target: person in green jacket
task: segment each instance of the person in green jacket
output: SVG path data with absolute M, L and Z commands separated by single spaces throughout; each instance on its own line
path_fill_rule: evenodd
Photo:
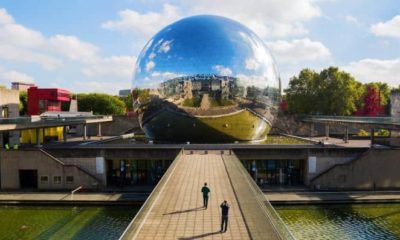
M 210 189 L 207 187 L 207 183 L 204 183 L 204 185 L 201 190 L 201 191 L 203 194 L 203 200 L 204 208 L 207 209 L 208 205 L 208 198 L 209 198 L 208 194 L 210 193 Z

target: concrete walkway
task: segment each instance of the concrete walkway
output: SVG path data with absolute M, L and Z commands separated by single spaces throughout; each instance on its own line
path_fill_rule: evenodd
M 221 155 L 210 153 L 206 155 L 195 154 L 183 156 L 171 177 L 159 194 L 151 209 L 147 212 L 143 223 L 139 228 L 136 235 L 136 239 L 227 239 L 250 239 L 242 216 L 225 168 Z M 224 199 L 228 201 L 231 206 L 229 216 L 229 224 L 227 233 L 220 233 L 220 204 Z M 208 209 L 204 209 L 202 195 L 200 191 L 205 181 L 208 183 L 211 190 Z

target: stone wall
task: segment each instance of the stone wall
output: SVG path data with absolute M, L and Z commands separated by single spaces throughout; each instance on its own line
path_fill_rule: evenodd
M 134 116 L 113 116 L 113 120 L 112 122 L 102 123 L 101 126 L 101 131 L 103 136 L 118 136 L 127 133 L 128 131 L 137 132 L 141 132 L 140 126 L 139 123 L 138 118 Z M 98 135 L 98 124 L 90 124 L 88 125 L 87 126 L 87 132 L 88 136 L 94 136 Z M 77 126 L 77 135 L 82 137 L 83 133 L 83 126 Z
M 12 90 L 4 88 L 0 88 L 0 118 L 2 118 L 7 117 L 3 115 L 8 114 L 8 118 L 12 118 L 19 117 L 19 91 L 17 90 Z M 15 144 L 19 144 L 19 132 L 17 131 L 11 131 L 7 134 L 9 135 L 4 135 L 6 133 L 0 133 L 0 148 L 2 148 L 5 144 L 4 140 L 8 141 L 9 146 L 11 146 L 11 147 Z M 9 137 L 7 138 L 9 139 L 4 139 L 3 135 Z M 8 109 L 7 113 L 5 109 Z
M 390 113 L 392 117 L 395 117 L 400 118 L 400 91 L 393 91 L 390 97 L 391 106 Z
M 371 190 L 394 189 L 400 189 L 400 149 L 372 149 L 362 156 L 354 160 L 341 165 L 337 165 L 318 177 L 312 180 L 310 186 L 317 189 L 326 190 Z
M 100 187 L 100 183 L 94 178 L 74 165 L 70 165 L 53 158 L 39 150 L 0 150 L 0 156 L 1 188 L 3 190 L 13 190 L 20 189 L 20 185 L 19 170 L 36 170 L 38 178 L 38 190 L 57 190 L 74 189 L 79 186 L 82 186 L 86 189 L 91 189 Z M 67 183 L 67 177 L 73 177 L 73 182 Z M 55 181 L 55 177 L 61 177 L 61 182 Z M 47 175 L 48 181 L 42 181 L 42 177 L 46 177 Z
M 273 127 L 270 134 L 282 134 L 280 133 L 298 136 L 302 136 L 309 137 L 311 132 L 311 124 L 309 123 L 302 122 L 300 117 L 296 115 L 286 115 L 280 114 L 273 123 Z M 325 136 L 325 124 L 315 123 L 314 125 L 313 136 Z M 331 125 L 329 131 L 331 135 L 343 135 L 345 132 L 345 126 L 337 126 Z M 349 133 L 358 133 L 361 128 L 353 127 L 349 127 Z M 363 127 L 363 130 L 370 131 L 370 128 L 366 127 Z

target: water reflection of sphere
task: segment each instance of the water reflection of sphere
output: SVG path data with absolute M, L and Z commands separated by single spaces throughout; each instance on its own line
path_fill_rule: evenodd
M 133 82 L 134 106 L 140 116 L 141 125 L 148 137 L 157 141 L 194 142 L 229 142 L 237 140 L 247 141 L 260 140 L 264 139 L 269 131 L 275 115 L 280 94 L 280 80 L 272 57 L 262 40 L 250 30 L 239 23 L 226 18 L 215 16 L 203 15 L 185 18 L 166 27 L 159 32 L 146 44 L 137 61 Z

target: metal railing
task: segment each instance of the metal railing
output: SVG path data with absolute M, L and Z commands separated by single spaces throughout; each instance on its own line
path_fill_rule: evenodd
M 75 189 L 71 191 L 71 200 L 75 199 L 74 198 L 74 193 L 84 188 L 82 187 L 84 186 L 80 186 Z
M 228 155 L 222 155 L 224 162 L 231 184 L 233 188 L 241 211 L 247 228 L 252 239 L 295 239 L 292 234 L 263 193 L 251 177 L 238 158 L 234 155 L 226 156 Z
M 6 118 L 0 118 L 0 124 L 23 124 L 36 123 L 45 122 L 43 123 L 52 122 L 68 121 L 71 122 L 79 122 L 87 120 L 99 120 L 106 119 L 104 120 L 112 119 L 112 117 L 110 116 L 96 115 L 92 116 L 80 116 L 76 117 L 72 116 L 56 117 L 42 117 L 38 116 L 26 117 Z
M 309 116 L 304 116 L 303 120 L 310 121 L 322 121 L 343 122 L 354 123 L 375 124 L 379 124 L 396 125 L 400 125 L 400 118 L 388 117 L 369 117 L 347 116 L 335 116 L 317 115 L 319 116 L 311 115 L 307 115 Z
M 142 206 L 139 211 L 131 222 L 122 234 L 119 240 L 127 240 L 136 239 L 138 234 L 146 220 L 148 215 L 151 211 L 155 203 L 158 199 L 168 182 L 182 158 L 183 151 L 181 151 L 172 163 L 160 180 L 145 202 Z

